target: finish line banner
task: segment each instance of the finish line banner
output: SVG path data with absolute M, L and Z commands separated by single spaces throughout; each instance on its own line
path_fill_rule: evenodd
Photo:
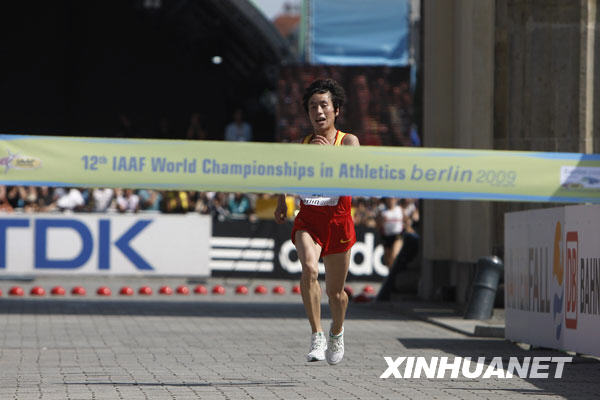
M 142 188 L 240 192 L 372 196 L 467 200 L 484 200 L 554 202 L 585 202 L 600 203 L 600 156 L 571 153 L 557 153 L 438 149 L 401 147 L 334 147 L 281 143 L 261 143 L 136 139 L 112 139 L 11 135 L 0 135 L 0 184 L 15 185 Z

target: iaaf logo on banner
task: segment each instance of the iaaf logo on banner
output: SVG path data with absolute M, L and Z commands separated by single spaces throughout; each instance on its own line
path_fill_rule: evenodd
M 40 159 L 33 157 L 12 153 L 8 150 L 8 156 L 0 158 L 0 166 L 5 166 L 4 173 L 6 173 L 11 169 L 17 169 L 21 170 L 26 169 L 36 169 L 41 167 L 42 163 Z
M 441 379 L 445 378 L 446 372 L 450 372 L 450 378 L 457 378 L 461 377 L 471 379 L 481 378 L 486 379 L 493 377 L 504 379 L 511 378 L 516 375 L 520 378 L 550 378 L 549 368 L 554 362 L 556 366 L 553 378 L 562 378 L 565 363 L 572 363 L 572 357 L 524 357 L 521 362 L 518 357 L 511 357 L 505 367 L 502 357 L 493 357 L 487 364 L 486 357 L 478 357 L 477 361 L 473 367 L 471 357 L 455 357 L 450 362 L 449 357 L 433 357 L 428 361 L 426 357 L 398 357 L 394 359 L 388 356 L 384 357 L 388 367 L 379 377 L 385 379 L 390 377 L 407 379 L 418 378 Z M 403 373 L 398 369 L 404 365 Z

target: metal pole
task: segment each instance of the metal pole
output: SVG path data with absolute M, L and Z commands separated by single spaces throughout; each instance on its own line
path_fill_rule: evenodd
M 494 255 L 478 259 L 476 275 L 472 287 L 472 292 L 467 309 L 463 319 L 487 319 L 491 318 L 497 289 L 500 278 L 503 273 L 504 267 L 502 260 Z

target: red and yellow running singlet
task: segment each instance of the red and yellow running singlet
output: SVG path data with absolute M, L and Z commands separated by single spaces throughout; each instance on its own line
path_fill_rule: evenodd
M 305 231 L 309 233 L 315 242 L 321 246 L 321 256 L 344 252 L 351 248 L 356 241 L 353 219 L 351 215 L 351 196 L 331 196 L 323 194 L 300 194 L 301 206 L 300 211 L 295 220 L 292 232 L 292 242 L 295 242 L 295 232 L 300 231 Z M 341 146 L 343 138 L 347 134 L 337 130 L 334 146 Z M 302 143 L 307 144 L 312 139 L 313 133 L 304 138 Z
M 302 202 L 301 207 L 304 208 L 307 206 L 324 207 L 324 206 L 335 207 L 336 209 L 335 215 L 349 214 L 351 210 L 351 196 L 330 196 L 322 194 L 304 194 L 300 196 Z M 338 130 L 336 133 L 336 137 L 333 146 L 342 146 L 342 141 L 346 134 Z M 303 144 L 309 144 L 313 137 L 314 133 L 304 137 Z

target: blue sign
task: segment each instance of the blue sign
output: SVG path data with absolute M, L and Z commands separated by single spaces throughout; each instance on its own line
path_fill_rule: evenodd
M 349 65 L 356 65 L 363 66 L 370 65 L 405 66 L 409 65 L 410 39 L 410 5 L 409 0 L 311 0 L 308 7 L 310 20 L 308 55 L 310 64 Z

